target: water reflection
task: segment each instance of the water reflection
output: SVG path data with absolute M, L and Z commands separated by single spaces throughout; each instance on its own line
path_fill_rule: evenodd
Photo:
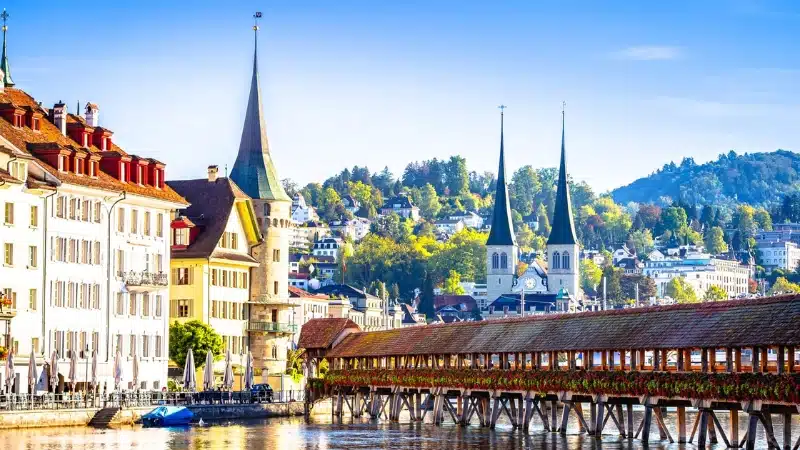
M 438 427 L 429 424 L 372 422 L 367 419 L 334 421 L 328 416 L 318 416 L 309 421 L 299 418 L 290 418 L 213 424 L 206 427 L 147 429 L 136 427 L 102 430 L 81 427 L 48 429 L 33 429 L 0 431 L 0 450 L 79 449 L 99 450 L 128 449 L 156 450 L 201 449 L 304 449 L 327 450 L 354 449 L 428 450 L 439 449 L 487 449 L 491 450 L 520 449 L 626 449 L 643 448 L 640 440 L 629 441 L 613 434 L 604 435 L 602 440 L 576 434 L 577 428 L 565 437 L 545 432 L 536 424 L 528 435 L 501 423 L 495 431 L 475 426 L 463 427 L 447 424 Z M 654 449 L 696 448 L 691 445 L 683 445 L 655 442 L 649 446 Z M 776 435 L 780 441 L 783 426 L 780 418 L 776 415 L 774 421 Z M 674 430 L 675 414 L 668 414 L 666 418 L 670 430 Z M 796 424 L 791 433 L 796 439 L 800 431 L 800 427 Z M 720 419 L 727 432 L 727 417 L 720 413 Z M 708 448 L 722 449 L 725 445 L 721 443 Z M 651 439 L 658 440 L 658 434 L 655 430 Z M 761 437 L 760 448 L 767 448 Z M 694 417 L 691 413 L 688 418 L 690 425 Z M 637 424 L 642 412 L 637 412 Z M 745 420 L 740 419 L 743 428 Z

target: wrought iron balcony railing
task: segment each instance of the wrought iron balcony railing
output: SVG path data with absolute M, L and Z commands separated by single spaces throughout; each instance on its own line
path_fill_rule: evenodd
M 256 332 L 263 332 L 280 333 L 293 334 L 297 332 L 297 324 L 292 324 L 275 322 L 257 321 L 249 321 L 247 325 L 247 331 Z
M 168 286 L 168 277 L 166 273 L 162 272 L 156 273 L 144 271 L 140 272 L 132 271 L 124 272 L 118 272 L 118 277 L 122 279 L 127 286 Z

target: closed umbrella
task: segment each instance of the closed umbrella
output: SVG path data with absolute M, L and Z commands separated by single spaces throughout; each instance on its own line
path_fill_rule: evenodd
M 55 351 L 53 351 L 51 356 L 49 378 L 50 384 L 52 388 L 52 392 L 55 393 L 57 388 L 58 382 L 58 353 Z
M 97 353 L 96 349 L 92 351 L 91 372 L 91 379 L 92 393 L 96 392 L 98 385 L 98 364 Z
M 233 387 L 234 379 L 232 368 L 232 364 L 230 350 L 226 351 L 225 366 L 223 378 L 223 387 L 225 390 L 229 390 Z
M 7 393 L 11 393 L 14 381 L 14 365 L 13 360 L 14 354 L 13 349 L 10 349 L 8 353 L 7 358 L 5 372 L 5 382 L 7 390 Z
M 123 375 L 122 358 L 121 352 L 118 350 L 115 357 L 114 366 L 114 375 L 115 391 L 119 390 Z
M 245 371 L 245 379 L 244 381 L 246 390 L 251 390 L 254 383 L 253 358 L 251 352 L 248 351 L 247 355 Z
M 74 392 L 77 379 L 77 353 L 74 349 L 70 351 L 69 369 L 68 376 L 70 380 L 71 388 L 72 392 Z
M 213 363 L 213 356 L 210 350 L 207 352 L 204 370 L 204 390 L 213 390 L 214 386 Z
M 28 368 L 28 383 L 30 387 L 29 394 L 34 394 L 35 388 L 38 378 L 36 366 L 36 362 L 35 353 L 31 351 Z
M 183 387 L 188 391 L 193 392 L 196 388 L 196 372 L 194 358 L 192 349 L 190 348 L 187 353 L 183 377 Z
M 139 361 L 137 353 L 134 348 L 134 351 L 132 365 L 132 381 L 134 390 L 138 390 L 139 378 Z

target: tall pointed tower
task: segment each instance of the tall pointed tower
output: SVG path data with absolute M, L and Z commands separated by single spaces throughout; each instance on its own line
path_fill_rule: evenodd
M 577 243 L 572 214 L 566 166 L 565 141 L 565 115 L 562 109 L 562 135 L 560 164 L 555 203 L 551 232 L 547 244 L 547 249 L 549 261 L 548 276 L 548 290 L 550 294 L 564 293 L 561 289 L 566 289 L 571 296 L 578 298 L 579 275 L 578 260 L 579 247 Z
M 487 302 L 491 303 L 501 295 L 511 292 L 517 261 L 517 245 L 512 223 L 510 204 L 508 197 L 504 157 L 504 112 L 505 106 L 501 106 L 501 121 L 500 154 L 494 208 L 490 232 L 487 241 Z
M 233 181 L 252 199 L 264 241 L 252 250 L 252 256 L 258 260 L 259 266 L 252 269 L 250 281 L 250 318 L 248 325 L 250 348 L 254 358 L 255 367 L 261 369 L 264 380 L 279 387 L 281 374 L 285 371 L 287 354 L 295 328 L 288 290 L 289 230 L 291 226 L 291 200 L 284 191 L 270 155 L 262 106 L 258 68 L 258 24 L 253 27 L 255 35 L 255 45 L 252 76 L 247 107 L 238 154 L 230 176 Z
M 6 41 L 7 27 L 7 20 L 9 16 L 5 8 L 0 16 L 3 21 L 2 32 L 3 30 L 3 39 L 2 56 L 0 60 L 0 70 L 2 70 L 2 74 L 0 74 L 2 78 L 3 87 L 13 87 L 14 83 L 11 77 L 10 67 L 7 55 Z

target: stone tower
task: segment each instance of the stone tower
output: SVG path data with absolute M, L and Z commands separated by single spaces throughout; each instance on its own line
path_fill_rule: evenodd
M 517 245 L 512 223 L 510 204 L 508 196 L 505 171 L 503 134 L 504 130 L 504 119 L 503 106 L 501 106 L 501 119 L 500 154 L 494 208 L 490 232 L 487 241 L 487 305 L 480 306 L 486 306 L 504 294 L 510 293 L 513 286 L 517 260 Z
M 248 325 L 250 349 L 253 355 L 256 370 L 261 369 L 263 379 L 277 385 L 281 382 L 276 376 L 283 374 L 286 368 L 287 351 L 290 347 L 292 335 L 296 330 L 293 321 L 293 310 L 288 291 L 289 254 L 289 236 L 291 224 L 291 201 L 282 186 L 270 154 L 262 108 L 257 56 L 257 26 L 254 26 L 256 37 L 251 84 L 239 150 L 230 177 L 252 200 L 263 238 L 262 242 L 252 249 L 252 255 L 259 263 L 259 267 L 251 269 L 250 286 L 250 315 Z
M 564 114 L 562 110 L 562 136 L 560 164 L 555 203 L 551 232 L 547 242 L 548 264 L 548 292 L 552 294 L 564 293 L 561 289 L 566 289 L 567 293 L 577 299 L 580 298 L 579 287 L 579 250 L 574 225 L 566 167 Z

